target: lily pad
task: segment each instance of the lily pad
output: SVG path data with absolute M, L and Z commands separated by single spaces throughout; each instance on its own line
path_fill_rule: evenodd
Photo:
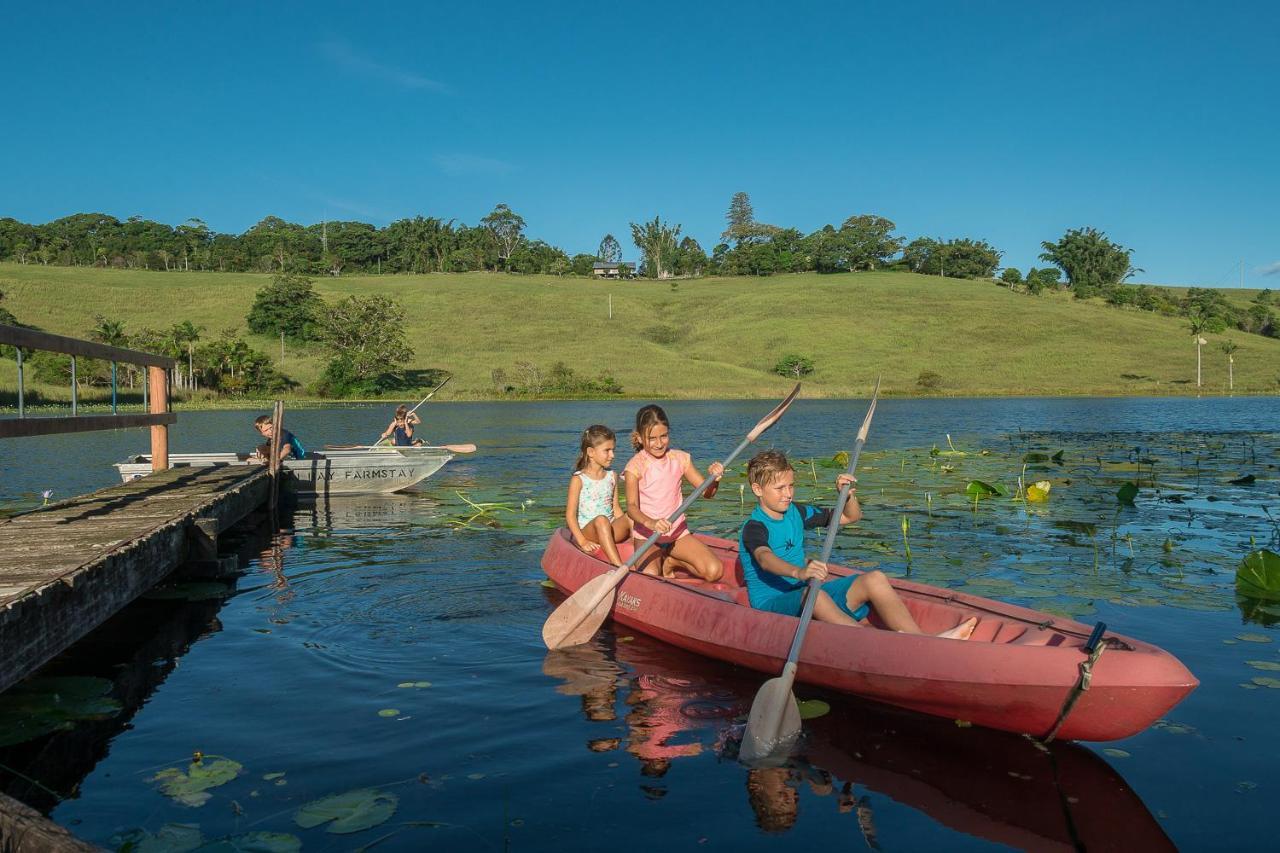
M 243 769 L 240 763 L 221 757 L 206 757 L 190 763 L 186 772 L 173 767 L 163 769 L 149 780 L 159 784 L 160 792 L 184 805 L 195 807 L 201 806 L 211 798 L 208 790 L 225 784 L 236 778 Z
M 1028 502 L 1042 502 L 1046 501 L 1052 486 L 1051 481 L 1045 480 L 1036 482 L 1026 487 L 1026 498 Z
M 1274 689 L 1280 689 L 1280 679 L 1268 676 L 1259 676 L 1251 678 L 1251 682 L 1259 686 Z
M 118 850 L 127 850 L 131 853 L 189 853 L 199 848 L 203 841 L 203 837 L 198 825 L 169 823 L 164 825 L 153 834 L 139 827 L 114 836 L 110 840 L 111 847 Z
M 106 696 L 114 687 L 109 680 L 93 677 L 36 677 L 20 683 L 0 697 L 0 747 L 25 742 L 56 731 L 72 729 L 75 721 L 84 720 L 106 719 L 116 715 L 123 709 L 121 703 Z
M 830 707 L 828 703 L 821 700 L 813 699 L 811 700 L 799 700 L 797 703 L 801 720 L 804 720 L 817 718 L 825 715 L 830 712 Z
M 1236 639 L 1246 642 L 1259 643 L 1271 643 L 1271 638 L 1265 634 L 1249 633 L 1245 633 L 1236 635 Z
M 154 600 L 182 600 L 192 602 L 211 600 L 225 597 L 231 594 L 231 588 L 225 584 L 211 581 L 196 581 L 167 586 L 157 587 L 144 594 L 144 598 Z
M 1245 663 L 1251 667 L 1259 670 L 1268 671 L 1280 671 L 1280 662 L 1272 661 L 1250 660 Z
M 1048 462 L 1050 458 L 1047 453 L 1035 452 L 1029 452 L 1024 455 L 1022 461 L 1028 464 L 1040 464 Z
M 386 709 L 382 709 L 377 712 L 380 717 L 394 717 L 400 715 L 400 709 L 387 708 Z
M 1266 549 L 1260 549 L 1247 555 L 1242 561 L 1236 573 L 1236 591 L 1248 597 L 1270 600 L 1280 600 L 1280 555 Z
M 549 579 L 545 579 L 540 582 L 541 586 L 551 589 L 556 589 L 557 587 L 554 581 Z
M 966 486 L 965 493 L 972 499 L 978 499 L 996 496 L 1004 496 L 1008 494 L 1007 489 L 999 485 L 993 485 L 983 481 L 977 480 L 970 480 Z
M 428 681 L 408 681 L 397 684 L 397 688 L 428 688 L 432 686 L 432 683 Z
M 1255 483 L 1256 478 L 1253 474 L 1249 474 L 1229 481 L 1228 482 L 1233 485 L 1251 485 Z
M 1124 750 L 1116 748 L 1105 748 L 1101 751 L 1108 756 L 1116 758 L 1127 758 L 1132 757 L 1130 753 Z
M 212 841 L 198 848 L 197 853 L 298 853 L 302 848 L 302 841 L 298 837 L 288 833 L 268 832 L 251 832 Z
M 1119 503 L 1126 505 L 1133 505 L 1139 490 L 1138 485 L 1132 482 L 1126 482 L 1116 491 L 1116 498 Z
M 394 814 L 398 805 L 398 797 L 391 793 L 372 788 L 362 788 L 322 798 L 301 807 L 294 815 L 294 822 L 305 829 L 327 824 L 326 831 L 335 834 L 345 834 L 357 832 L 382 824 Z

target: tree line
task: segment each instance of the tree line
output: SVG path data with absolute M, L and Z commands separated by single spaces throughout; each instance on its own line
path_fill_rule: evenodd
M 489 271 L 531 274 L 591 276 L 595 263 L 620 264 L 624 250 L 616 237 L 606 233 L 595 253 L 570 254 L 527 233 L 524 217 L 502 203 L 472 226 L 453 219 L 420 216 L 398 220 L 383 228 L 356 221 L 337 221 L 301 226 L 270 215 L 240 235 L 215 233 L 197 218 L 173 227 L 134 216 L 123 221 L 104 214 L 74 214 L 39 226 L 0 218 L 0 257 L 14 262 L 163 270 L 268 271 L 282 276 Z M 632 241 L 639 253 L 638 274 L 657 279 L 711 275 L 763 276 L 799 272 L 838 273 L 878 270 L 905 271 L 948 278 L 994 279 L 1016 291 L 1035 296 L 1047 290 L 1067 289 L 1080 299 L 1100 298 L 1119 307 L 1190 317 L 1192 311 L 1209 312 L 1210 323 L 1270 336 L 1280 335 L 1280 327 L 1267 294 L 1243 311 L 1202 293 L 1177 299 L 1162 289 L 1126 283 L 1141 270 L 1132 264 L 1132 252 L 1093 227 L 1070 229 L 1056 241 L 1043 241 L 1039 258 L 1050 266 L 1025 272 L 1000 265 L 1004 253 L 985 239 L 898 236 L 896 223 L 876 214 L 855 214 L 809 233 L 757 220 L 749 195 L 738 191 L 730 200 L 724 231 L 709 254 L 697 240 L 660 216 L 630 224 Z

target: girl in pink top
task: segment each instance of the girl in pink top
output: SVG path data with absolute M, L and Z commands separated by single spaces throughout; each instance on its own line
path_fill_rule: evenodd
M 684 569 L 707 581 L 718 581 L 724 571 L 721 563 L 706 545 L 690 535 L 684 515 L 671 522 L 666 519 L 683 502 L 682 481 L 686 480 L 696 489 L 705 480 L 687 452 L 670 447 L 669 422 L 663 409 L 655 405 L 646 405 L 637 412 L 635 429 L 630 436 L 637 453 L 624 468 L 627 515 L 633 520 L 633 535 L 638 545 L 656 530 L 661 534 L 655 545 L 640 560 L 638 567 L 647 574 L 669 577 L 678 569 Z M 715 479 L 702 495 L 707 498 L 714 496 L 724 467 L 716 461 L 709 466 L 708 473 Z

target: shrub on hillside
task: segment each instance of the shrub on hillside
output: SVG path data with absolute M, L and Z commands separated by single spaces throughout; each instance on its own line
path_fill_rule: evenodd
M 928 391 L 936 391 L 941 387 L 942 381 L 941 375 L 933 371 L 925 370 L 919 373 L 916 383 L 919 388 Z
M 283 332 L 286 338 L 297 343 L 320 338 L 319 320 L 325 304 L 313 289 L 311 279 L 300 275 L 287 274 L 274 276 L 271 284 L 258 291 L 246 320 L 249 328 L 253 333 L 278 336 Z
M 777 362 L 773 369 L 776 374 L 789 377 L 798 378 L 812 374 L 815 368 L 813 360 L 808 357 L 796 354 L 787 354 Z
M 563 362 L 556 362 L 547 372 L 532 362 L 520 361 L 515 364 L 513 375 L 500 368 L 491 370 L 491 378 L 497 391 L 503 395 L 517 397 L 590 397 L 602 395 L 620 395 L 624 389 L 608 371 L 603 371 L 595 377 L 580 376 L 570 367 Z

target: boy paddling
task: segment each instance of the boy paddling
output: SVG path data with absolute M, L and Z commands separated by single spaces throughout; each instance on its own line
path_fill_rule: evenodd
M 878 570 L 828 581 L 828 568 L 823 562 L 805 559 L 804 534 L 807 529 L 824 528 L 830 523 L 832 510 L 794 503 L 794 470 L 782 452 L 771 449 L 757 454 L 748 464 L 748 481 L 759 502 L 740 533 L 739 548 L 751 605 L 758 609 L 799 617 L 807 583 L 812 577 L 822 581 L 812 616 L 821 621 L 851 626 L 867 626 L 865 620 L 872 607 L 890 630 L 915 634 L 924 634 L 886 576 Z M 849 484 L 851 492 L 840 519 L 842 526 L 861 520 L 862 509 L 852 492 L 855 478 L 843 473 L 836 478 L 837 489 Z M 973 617 L 936 636 L 966 640 L 978 621 Z

